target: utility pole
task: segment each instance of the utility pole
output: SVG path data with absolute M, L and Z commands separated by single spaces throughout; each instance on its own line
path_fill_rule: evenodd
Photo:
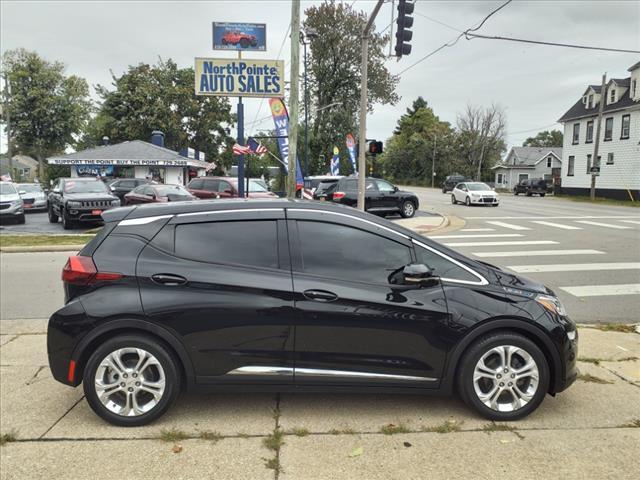
M 10 105 L 9 101 L 10 91 L 9 80 L 6 72 L 4 77 L 5 83 L 4 87 L 5 91 L 5 128 L 7 140 L 7 151 L 9 170 L 9 175 L 13 178 L 13 164 L 12 155 L 13 155 L 11 142 L 10 121 Z
M 365 181 L 367 173 L 366 170 L 366 124 L 367 104 L 368 46 L 369 34 L 375 18 L 385 0 L 378 0 L 374 8 L 362 33 L 361 74 L 361 89 L 359 121 L 359 147 L 358 172 L 358 189 L 357 208 L 364 211 L 365 207 Z
M 594 144 L 594 151 L 592 163 L 592 169 L 597 163 L 599 168 L 598 155 L 601 130 L 601 125 L 603 113 L 603 107 L 607 97 L 605 87 L 606 89 L 606 71 L 602 77 L 602 82 L 600 94 L 600 98 L 596 131 L 596 136 Z M 596 179 L 597 175 L 595 171 L 591 172 L 590 200 L 595 200 Z
M 238 124 L 237 129 L 237 142 L 240 146 L 245 144 L 244 135 L 244 107 L 241 96 L 238 97 L 237 112 L 237 120 Z M 240 154 L 238 158 L 237 179 L 238 177 L 238 197 L 243 198 L 245 197 L 245 181 L 244 179 L 245 175 L 244 170 L 245 172 L 244 154 Z M 242 59 L 242 52 L 238 50 L 238 59 Z
M 436 149 L 437 137 L 434 133 L 433 141 L 434 140 L 433 152 L 432 159 L 432 173 L 431 178 L 432 176 L 431 183 L 431 188 L 434 188 L 435 176 L 435 163 Z
M 295 198 L 296 190 L 297 158 L 297 145 L 298 129 L 299 107 L 299 51 L 300 33 L 300 0 L 292 0 L 291 21 L 291 52 L 290 95 L 290 99 L 289 112 L 290 116 L 288 144 L 289 142 L 288 168 L 287 197 L 291 199 Z

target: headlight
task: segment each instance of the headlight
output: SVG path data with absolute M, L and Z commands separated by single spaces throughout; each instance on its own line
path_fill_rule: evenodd
M 80 208 L 82 205 L 83 204 L 79 201 L 68 201 L 67 203 L 67 207 L 70 208 Z
M 120 200 L 118 199 L 114 200 L 111 201 L 111 206 L 120 206 Z
M 562 316 L 566 316 L 566 311 L 564 307 L 558 298 L 548 295 L 544 295 L 540 294 L 534 299 L 539 303 L 547 310 L 557 315 Z
M 470 195 L 474 198 L 477 198 L 481 195 L 473 193 Z

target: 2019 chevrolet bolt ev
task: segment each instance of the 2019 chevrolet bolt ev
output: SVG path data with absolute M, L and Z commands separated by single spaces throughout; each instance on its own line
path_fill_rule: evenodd
M 103 213 L 105 227 L 62 269 L 66 305 L 51 316 L 48 328 L 48 360 L 55 379 L 73 387 L 82 383 L 89 405 L 102 419 L 119 426 L 145 425 L 165 413 L 182 389 L 212 391 L 307 391 L 432 393 L 451 394 L 456 390 L 468 405 L 492 420 L 516 420 L 536 410 L 547 393 L 553 395 L 566 389 L 576 378 L 577 331 L 557 297 L 545 286 L 462 255 L 412 231 L 378 217 L 339 205 L 277 199 L 182 202 L 117 208 Z

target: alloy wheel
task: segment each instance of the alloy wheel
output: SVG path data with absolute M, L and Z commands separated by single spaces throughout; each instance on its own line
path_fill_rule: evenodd
M 413 204 L 414 203 L 407 201 L 409 202 L 405 202 L 404 207 L 404 213 L 407 218 L 414 216 L 415 208 Z
M 139 348 L 121 348 L 110 353 L 100 362 L 96 371 L 94 382 L 96 394 L 101 403 L 110 411 L 118 415 L 127 417 L 138 416 L 148 412 L 158 405 L 164 394 L 166 386 L 165 372 L 157 358 L 146 350 Z
M 478 360 L 473 373 L 473 385 L 475 393 L 480 401 L 489 408 L 498 412 L 514 412 L 526 406 L 534 397 L 539 386 L 540 374 L 538 366 L 532 355 L 522 348 L 511 345 L 502 345 L 490 349 Z

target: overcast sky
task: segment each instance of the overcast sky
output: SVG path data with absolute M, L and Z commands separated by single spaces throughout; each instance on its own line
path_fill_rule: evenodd
M 252 52 L 251 59 L 285 59 L 288 73 L 290 54 L 289 41 L 285 36 L 289 22 L 291 6 L 289 0 L 235 1 L 20 1 L 0 0 L 1 51 L 21 47 L 36 51 L 49 60 L 61 60 L 67 65 L 67 73 L 85 77 L 90 85 L 110 84 L 110 70 L 119 76 L 130 66 L 140 62 L 155 63 L 158 57 L 174 59 L 180 66 L 190 66 L 196 56 L 229 57 L 233 54 L 211 50 L 211 21 L 267 23 L 267 52 Z M 628 76 L 627 68 L 640 60 L 639 54 L 610 53 L 478 39 L 471 41 L 462 39 L 454 46 L 443 50 L 402 74 L 397 90 L 402 99 L 394 106 L 377 105 L 368 119 L 367 137 L 385 139 L 390 136 L 398 118 L 417 96 L 423 96 L 439 117 L 454 124 L 458 113 L 469 103 L 485 105 L 495 102 L 501 104 L 507 111 L 509 145 L 517 145 L 540 130 L 560 126 L 554 123 L 581 95 L 587 84 L 599 83 L 603 71 L 616 78 Z M 640 1 L 537 1 L 515 0 L 491 18 L 478 33 L 568 43 L 640 50 Z M 431 51 L 457 36 L 457 32 L 475 25 L 504 1 L 439 1 L 417 0 L 412 53 L 400 61 L 389 59 L 387 65 L 391 73 L 399 73 Z M 246 134 L 261 128 L 272 128 L 270 120 L 253 123 L 269 115 L 266 101 L 248 98 L 245 102 Z M 382 7 L 375 28 L 381 32 L 391 21 L 391 1 Z M 358 9 L 370 12 L 376 2 L 365 0 L 348 0 Z M 306 8 L 321 1 L 302 1 L 302 19 Z M 6 150 L 4 137 L 0 149 Z

